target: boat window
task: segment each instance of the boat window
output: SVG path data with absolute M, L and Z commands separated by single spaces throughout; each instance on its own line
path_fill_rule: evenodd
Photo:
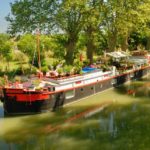
M 53 91 L 55 91 L 55 87 L 53 87 Z
M 134 73 L 131 73 L 130 76 L 130 78 L 134 77 Z
M 51 87 L 48 87 L 48 90 L 51 91 Z
M 70 91 L 66 91 L 65 96 L 66 99 L 69 99 L 74 97 L 75 95 L 75 90 L 68 90 Z
M 113 85 L 117 83 L 117 80 L 116 79 L 112 79 L 111 82 L 112 86 Z
M 51 91 L 55 91 L 55 87 L 48 87 L 48 90 Z

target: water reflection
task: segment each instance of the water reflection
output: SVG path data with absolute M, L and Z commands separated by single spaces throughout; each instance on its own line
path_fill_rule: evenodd
M 135 102 L 132 106 L 132 110 L 134 113 L 137 109 L 137 104 Z
M 106 132 L 107 131 L 108 119 L 107 119 L 100 117 L 99 120 L 100 130 Z
M 94 130 L 91 128 L 89 128 L 89 138 L 93 140 L 94 138 L 95 140 L 96 136 Z
M 108 130 L 111 136 L 114 137 L 116 136 L 117 128 L 114 121 L 114 114 L 116 113 L 112 112 L 110 113 L 109 122 L 109 126 Z
M 101 111 L 97 111 L 91 115 L 85 118 L 81 118 L 72 122 L 68 123 L 64 122 L 66 118 L 76 114 L 75 109 L 83 109 L 83 105 L 70 108 L 70 111 L 65 108 L 56 114 L 52 113 L 48 113 L 39 115 L 20 117 L 8 118 L 3 118 L 3 111 L 1 106 L 0 109 L 0 149 L 5 150 L 60 150 L 74 150 L 78 149 L 85 150 L 92 150 L 90 149 L 98 150 L 102 149 L 103 150 L 131 150 L 135 149 L 138 150 L 142 150 L 149 149 L 150 145 L 149 141 L 150 139 L 150 105 L 149 96 L 150 92 L 149 83 L 149 79 L 145 79 L 147 80 L 136 81 L 117 89 L 112 89 L 104 92 L 94 97 L 96 101 L 104 99 L 110 99 L 110 94 L 112 99 L 115 99 L 112 105 L 106 108 Z M 61 126 L 60 130 L 56 130 L 55 132 L 51 132 L 51 127 L 56 127 L 57 123 Z M 134 94 L 129 94 L 129 90 L 134 91 Z

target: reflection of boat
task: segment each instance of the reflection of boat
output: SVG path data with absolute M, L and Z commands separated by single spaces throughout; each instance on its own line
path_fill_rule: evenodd
M 3 100 L 4 110 L 6 114 L 16 114 L 39 113 L 46 110 L 54 110 L 62 106 L 67 103 L 78 100 L 79 99 L 96 93 L 112 87 L 115 86 L 115 87 L 120 85 L 129 80 L 139 78 L 147 74 L 149 69 L 149 67 L 145 67 L 137 70 L 133 70 L 129 72 L 123 74 L 115 75 L 113 71 L 102 72 L 101 70 L 96 69 L 89 72 L 87 72 L 81 75 L 72 76 L 68 76 L 65 78 L 55 78 L 55 79 L 47 77 L 43 77 L 42 79 L 38 80 L 38 78 L 33 78 L 27 82 L 20 84 L 13 84 L 3 88 Z M 134 77 L 130 78 L 130 74 L 134 74 Z
M 136 93 L 136 91 L 132 89 L 131 89 L 127 91 L 127 94 L 132 95 Z

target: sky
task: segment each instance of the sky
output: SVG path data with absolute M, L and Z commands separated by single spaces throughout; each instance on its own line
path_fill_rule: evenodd
M 8 14 L 9 12 L 10 14 L 10 9 L 11 11 L 10 6 L 10 4 L 9 6 L 10 2 L 14 2 L 16 0 L 0 0 L 0 33 L 5 33 L 7 29 L 8 25 L 8 23 L 5 19 L 5 18 Z

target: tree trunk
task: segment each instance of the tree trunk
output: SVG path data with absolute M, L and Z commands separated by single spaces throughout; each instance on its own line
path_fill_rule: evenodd
M 147 36 L 147 41 L 146 50 L 150 50 L 150 35 L 148 38 Z
M 8 60 L 7 59 L 7 66 L 9 72 L 10 64 Z
M 125 35 L 122 37 L 121 47 L 122 51 L 126 51 L 128 48 L 128 35 L 129 34 Z
M 93 57 L 95 49 L 94 40 L 93 32 L 96 31 L 91 27 L 89 26 L 86 31 L 87 40 L 86 45 L 87 51 L 86 52 L 87 58 L 90 62 L 91 65 L 93 62 Z
M 76 42 L 77 40 L 73 38 L 69 38 L 67 43 L 66 46 L 66 50 L 67 52 L 65 57 L 66 61 L 66 62 L 68 65 L 72 65 L 74 61 L 74 52 L 76 44 Z
M 23 76 L 24 74 L 23 64 L 22 61 L 20 62 L 21 64 L 20 65 Z
M 108 35 L 108 50 L 111 52 L 115 50 L 117 42 L 117 32 L 109 32 Z
M 87 53 L 86 51 L 87 58 L 90 62 L 91 65 L 93 62 L 93 55 L 95 48 L 94 43 L 93 45 L 92 41 L 88 41 L 87 44 Z

